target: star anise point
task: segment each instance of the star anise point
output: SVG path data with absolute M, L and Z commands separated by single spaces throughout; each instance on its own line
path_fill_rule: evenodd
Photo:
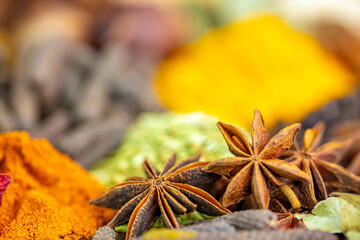
M 128 226 L 126 239 L 137 237 L 152 226 L 156 219 L 161 215 L 165 226 L 171 228 L 177 228 L 181 226 L 176 217 L 176 214 L 190 213 L 196 210 L 211 216 L 223 215 L 230 212 L 209 194 L 196 186 L 214 181 L 214 174 L 204 172 L 200 169 L 208 163 L 204 162 L 198 162 L 199 156 L 181 161 L 175 165 L 175 154 L 165 163 L 162 173 L 158 172 L 151 162 L 146 159 L 143 163 L 143 167 L 146 174 L 147 178 L 136 177 L 114 186 L 98 198 L 89 202 L 98 206 L 102 206 L 120 210 L 108 225 L 110 227 L 115 227 L 124 224 L 128 221 Z
M 263 118 L 259 110 L 255 109 L 251 128 L 252 144 L 249 141 L 241 129 L 233 125 L 221 122 L 218 123 L 219 128 L 230 150 L 235 156 L 216 160 L 212 162 L 203 168 L 204 171 L 211 172 L 232 177 L 232 178 L 225 192 L 223 203 L 226 207 L 236 204 L 245 198 L 251 193 L 254 195 L 257 204 L 259 208 L 268 208 L 270 196 L 269 198 L 268 180 L 275 185 L 279 186 L 284 185 L 280 177 L 288 178 L 293 180 L 302 181 L 309 181 L 308 176 L 294 165 L 277 158 L 288 151 L 295 139 L 295 137 L 302 125 L 298 123 L 294 124 L 283 129 L 271 139 L 269 133 L 265 127 Z

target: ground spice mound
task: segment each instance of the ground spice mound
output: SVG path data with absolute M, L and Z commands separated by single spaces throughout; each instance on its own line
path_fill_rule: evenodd
M 113 217 L 114 212 L 88 204 L 89 200 L 98 197 L 104 190 L 100 184 L 85 170 L 67 156 L 59 152 L 46 140 L 32 140 L 26 132 L 13 132 L 0 135 L 0 173 L 8 173 L 11 177 L 11 183 L 3 196 L 3 202 L 0 208 L 0 239 L 74 239 L 89 238 L 94 234 L 98 227 L 102 226 Z

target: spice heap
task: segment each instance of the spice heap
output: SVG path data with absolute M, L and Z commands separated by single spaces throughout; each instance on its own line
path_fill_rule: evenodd
M 26 132 L 14 132 L 0 135 L 0 173 L 9 173 L 12 181 L 3 196 L 3 201 L 0 210 L 0 239 L 73 239 L 88 238 L 93 235 L 97 228 L 107 222 L 114 215 L 113 211 L 103 209 L 90 205 L 88 201 L 102 193 L 103 189 L 87 172 L 75 163 L 67 156 L 54 149 L 47 140 L 32 140 Z
M 237 22 L 209 33 L 196 42 L 178 50 L 167 59 L 160 67 L 156 79 L 156 87 L 163 102 L 168 108 L 178 112 L 203 111 L 216 116 L 225 121 L 231 122 L 241 126 L 248 125 L 251 121 L 250 115 L 254 108 L 260 108 L 267 120 L 267 125 L 271 128 L 278 121 L 286 121 L 293 122 L 298 121 L 308 113 L 320 107 L 328 101 L 345 95 L 355 84 L 354 77 L 329 53 L 325 51 L 315 39 L 308 35 L 295 31 L 274 16 L 264 16 Z M 234 111 L 234 109 L 241 109 L 241 111 Z
M 114 154 L 103 161 L 92 169 L 91 173 L 103 183 L 109 187 L 125 180 L 126 178 L 134 176 L 145 176 L 141 167 L 141 164 L 145 158 L 149 158 L 158 169 L 162 168 L 165 161 L 172 153 L 176 152 L 179 159 L 188 158 L 200 154 L 203 161 L 208 161 L 227 156 L 226 144 L 223 142 L 216 126 L 217 118 L 203 113 L 180 114 L 176 114 L 172 112 L 165 112 L 163 113 L 145 113 L 139 116 L 135 123 L 131 125 L 123 140 L 122 144 Z
M 32 136 L 46 138 L 57 148 L 66 153 L 85 167 L 92 165 L 97 159 L 105 157 L 115 148 L 122 137 L 128 124 L 142 111 L 156 111 L 161 109 L 153 93 L 149 77 L 157 63 L 150 53 L 160 57 L 182 41 L 182 19 L 177 11 L 168 12 L 154 4 L 134 6 L 135 4 L 118 3 L 117 1 L 87 1 L 77 0 L 71 2 L 52 0 L 19 1 L 15 5 L 6 0 L 1 2 L 0 17 L 0 132 L 22 129 L 30 132 Z M 177 19 L 169 23 L 173 18 Z

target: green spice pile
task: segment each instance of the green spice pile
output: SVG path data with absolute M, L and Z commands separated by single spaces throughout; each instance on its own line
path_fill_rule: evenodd
M 176 151 L 178 159 L 183 159 L 201 154 L 201 161 L 210 161 L 228 155 L 228 151 L 216 126 L 217 119 L 215 117 L 201 113 L 183 114 L 177 114 L 170 112 L 165 113 L 148 113 L 142 114 L 134 124 L 130 128 L 118 150 L 110 157 L 105 159 L 90 172 L 104 184 L 110 186 L 123 181 L 127 178 L 133 176 L 144 176 L 141 164 L 145 158 L 149 158 L 158 169 L 162 169 L 165 160 Z

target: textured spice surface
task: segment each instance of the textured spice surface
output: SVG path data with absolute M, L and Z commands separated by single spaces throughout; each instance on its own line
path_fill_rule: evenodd
M 274 230 L 268 231 L 264 230 L 258 231 L 239 231 L 235 233 L 232 231 L 210 232 L 204 231 L 200 232 L 180 230 L 166 230 L 163 229 L 159 230 L 154 230 L 150 231 L 143 236 L 143 238 L 138 238 L 137 240 L 141 239 L 146 240 L 166 240 L 170 239 L 175 240 L 238 240 L 274 240 L 272 239 L 281 240 L 290 240 L 288 239 L 297 240 L 336 240 L 339 238 L 337 236 L 329 233 L 318 231 L 311 231 L 304 229 L 295 229 L 284 231 Z M 227 224 L 223 222 L 216 222 L 217 228 L 221 228 L 226 229 Z
M 360 193 L 360 177 L 354 174 L 337 164 L 343 157 L 352 142 L 348 140 L 346 141 L 332 141 L 321 145 L 322 138 L 325 126 L 321 123 L 317 123 L 313 128 L 305 130 L 302 147 L 295 145 L 295 149 L 289 151 L 286 160 L 293 163 L 304 171 L 309 177 L 310 181 L 306 183 L 301 182 L 299 186 L 301 194 L 300 199 L 303 207 L 311 209 L 316 205 L 318 200 L 323 200 L 327 198 L 327 191 L 335 189 L 341 191 Z
M 151 162 L 146 159 L 143 163 L 143 168 L 148 178 L 136 177 L 130 178 L 124 182 L 114 186 L 97 198 L 90 202 L 98 206 L 116 209 L 120 209 L 117 214 L 107 226 L 114 227 L 128 223 L 126 236 L 126 240 L 140 236 L 152 226 L 161 214 L 165 226 L 169 228 L 178 228 L 181 226 L 175 215 L 180 214 L 190 213 L 196 210 L 210 216 L 218 216 L 231 212 L 226 209 L 209 194 L 196 186 L 202 186 L 217 179 L 215 174 L 202 172 L 201 168 L 209 163 L 205 162 L 199 162 L 199 156 L 187 159 L 175 164 L 176 160 L 176 155 L 174 154 L 165 164 L 162 172 L 160 174 Z
M 269 210 L 257 209 L 250 209 L 246 210 L 240 211 L 235 212 L 222 216 L 214 218 L 215 219 L 206 220 L 197 224 L 197 223 L 191 226 L 186 227 L 192 229 L 199 229 L 199 226 L 206 226 L 210 223 L 214 223 L 223 221 L 229 224 L 234 227 L 237 231 L 246 230 L 272 230 L 276 229 L 277 221 L 277 215 Z M 209 229 L 202 228 L 206 231 L 211 230 Z
M 32 140 L 26 132 L 14 132 L 0 135 L 0 173 L 8 173 L 11 177 L 12 181 L 3 196 L 3 201 L 0 211 L 0 239 L 73 239 L 88 238 L 94 234 L 98 227 L 109 221 L 114 214 L 113 212 L 90 205 L 88 201 L 103 192 L 102 187 L 84 170 L 75 163 L 67 156 L 54 149 L 47 140 Z
M 208 172 L 212 172 L 223 175 L 227 177 L 232 177 L 230 182 L 224 194 L 223 205 L 227 207 L 238 203 L 252 193 L 256 202 L 257 207 L 267 209 L 269 205 L 270 198 L 269 191 L 268 180 L 285 194 L 294 208 L 299 208 L 300 204 L 292 191 L 278 176 L 298 181 L 308 181 L 307 175 L 294 165 L 276 158 L 288 151 L 294 140 L 296 135 L 300 128 L 300 124 L 294 124 L 283 129 L 270 139 L 270 133 L 266 130 L 262 116 L 259 110 L 255 109 L 251 132 L 252 138 L 252 146 L 246 136 L 238 127 L 228 124 L 222 122 L 218 122 L 219 129 L 228 145 L 230 152 L 236 156 L 216 160 L 205 166 L 202 170 Z
M 244 21 L 238 21 L 208 33 L 199 40 L 176 51 L 160 66 L 155 82 L 160 98 L 167 108 L 179 112 L 203 111 L 216 116 L 223 120 L 241 126 L 247 126 L 251 121 L 250 114 L 255 107 L 261 109 L 270 128 L 279 120 L 287 122 L 297 122 L 308 114 L 329 101 L 342 96 L 349 92 L 355 84 L 354 79 L 344 67 L 340 65 L 333 56 L 324 50 L 316 40 L 310 36 L 299 32 L 292 29 L 276 17 L 272 16 L 265 16 L 251 18 Z
M 161 113 L 146 113 L 141 115 L 134 124 L 132 124 L 125 136 L 123 142 L 115 153 L 97 166 L 90 172 L 102 183 L 110 187 L 132 176 L 145 176 L 141 164 L 145 158 L 151 159 L 156 168 L 161 169 L 165 161 L 173 152 L 177 152 L 177 158 L 183 159 L 200 154 L 203 161 L 211 161 L 228 155 L 225 142 L 223 142 L 216 126 L 217 118 L 203 113 L 177 114 L 170 112 L 165 112 Z

